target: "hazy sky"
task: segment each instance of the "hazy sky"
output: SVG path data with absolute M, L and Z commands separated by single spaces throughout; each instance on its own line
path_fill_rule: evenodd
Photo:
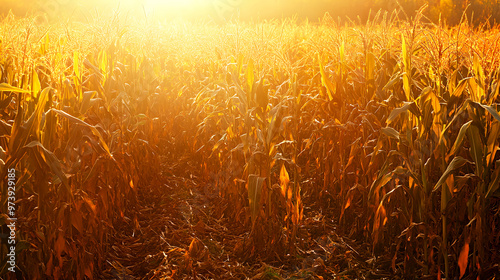
M 28 9 L 34 12 L 43 12 L 56 19 L 69 15 L 74 17 L 80 15 L 87 15 L 92 12 L 109 13 L 117 9 L 123 14 L 127 14 L 145 17 L 154 15 L 160 18 L 168 18 L 181 16 L 194 18 L 207 16 L 221 18 L 225 18 L 240 15 L 244 18 L 260 18 L 279 17 L 296 13 L 303 15 L 312 12 L 324 11 L 331 9 L 332 5 L 338 5 L 334 9 L 339 11 L 338 7 L 349 5 L 353 8 L 353 3 L 367 1 L 363 0 L 340 1 L 336 0 L 312 0 L 306 1 L 300 0 L 186 0 L 0 0 L 0 14 L 12 9 L 19 15 L 23 15 Z

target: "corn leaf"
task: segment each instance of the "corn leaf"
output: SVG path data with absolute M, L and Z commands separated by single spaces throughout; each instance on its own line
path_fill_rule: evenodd
M 419 116 L 420 116 L 420 114 L 417 105 L 414 103 L 416 102 L 404 102 L 404 105 L 401 107 L 394 109 L 393 110 L 390 114 L 386 121 L 387 124 L 389 124 L 398 116 L 402 113 L 406 113 L 408 111 L 412 112 L 414 115 Z
M 15 92 L 25 93 L 29 93 L 32 91 L 22 89 L 17 87 L 12 86 L 6 83 L 1 83 L 0 86 L 0 92 L 6 91 Z
M 37 98 L 39 93 L 41 89 L 41 86 L 39 78 L 37 73 L 35 69 L 33 69 L 32 80 L 32 94 L 33 98 Z
M 386 135 L 390 137 L 394 138 L 398 140 L 400 139 L 400 135 L 398 131 L 393 128 L 389 127 L 384 127 L 386 128 L 381 128 L 381 131 Z
M 318 53 L 318 56 L 320 68 L 321 80 L 327 91 L 328 99 L 330 102 L 333 98 L 333 94 L 334 95 L 336 91 L 336 87 L 334 83 L 329 79 L 324 69 L 323 63 L 321 58 Z
M 452 173 L 455 170 L 467 163 L 471 163 L 471 162 L 459 156 L 456 156 L 450 163 L 447 167 L 445 171 L 440 178 L 433 189 L 433 192 L 436 192 L 446 180 Z
M 249 203 L 252 220 L 254 223 L 259 212 L 261 206 L 260 204 L 261 194 L 263 182 L 264 182 L 266 178 L 264 177 L 258 177 L 260 176 L 254 174 L 250 174 L 248 178 L 248 191 Z
M 448 158 L 456 153 L 458 149 L 460 149 L 462 145 L 463 141 L 467 131 L 470 126 L 472 122 L 473 121 L 469 121 L 462 126 L 459 132 L 455 142 L 450 151 L 446 157 Z
M 499 189 L 500 185 L 500 159 L 498 162 L 497 160 L 495 165 L 496 167 L 492 175 L 492 180 L 491 180 L 486 193 L 485 197 L 488 198 L 489 198 Z
M 484 146 L 481 139 L 479 129 L 474 125 L 473 125 L 469 127 L 468 132 L 468 137 L 470 144 L 470 152 L 471 156 L 474 161 L 476 168 L 476 175 L 480 177 L 484 176 L 483 175 L 483 172 L 485 168 L 484 164 L 485 164 L 483 156 L 484 154 Z
M 61 181 L 67 189 L 70 194 L 70 188 L 68 182 L 67 177 L 63 170 L 63 167 L 61 163 L 53 153 L 45 148 L 40 142 L 36 141 L 32 141 L 24 147 L 32 150 L 34 153 L 39 153 L 40 157 L 39 158 L 43 160 L 43 162 Z
M 63 111 L 55 109 L 51 109 L 46 113 L 52 112 L 56 113 L 61 116 L 69 120 L 70 122 L 90 128 L 94 135 L 98 137 L 99 141 L 99 142 L 110 157 L 113 157 L 110 151 L 108 146 L 104 140 L 102 136 L 97 129 L 97 128 L 73 116 Z
M 460 277 L 461 279 L 464 275 L 467 267 L 468 261 L 469 249 L 470 237 L 468 237 L 467 239 L 466 237 L 465 243 L 461 251 L 458 259 L 458 263 L 460 270 Z

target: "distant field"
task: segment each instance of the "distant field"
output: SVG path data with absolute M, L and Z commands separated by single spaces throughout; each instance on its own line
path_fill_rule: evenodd
M 340 279 L 405 279 L 416 278 L 498 279 L 500 254 L 500 134 L 499 95 L 500 31 L 496 28 L 472 28 L 465 22 L 455 27 L 422 24 L 418 15 L 410 23 L 391 14 L 379 15 L 366 24 L 339 23 L 326 15 L 319 24 L 299 23 L 293 20 L 274 20 L 263 23 L 228 22 L 222 25 L 189 22 L 149 23 L 104 16 L 86 23 L 42 24 L 34 18 L 4 18 L 0 23 L 0 149 L 2 245 L 7 240 L 10 218 L 16 216 L 16 272 L 28 279 L 158 279 Z M 0 250 L 3 279 L 16 279 L 6 256 L 11 246 L 5 243 Z M 15 192 L 10 192 L 8 178 L 16 175 Z M 8 205 L 15 200 L 15 211 Z

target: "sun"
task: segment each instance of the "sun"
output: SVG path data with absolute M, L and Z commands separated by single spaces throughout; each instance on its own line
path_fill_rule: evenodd
M 209 3 L 211 3 L 210 0 L 139 0 L 145 13 L 148 18 L 155 17 L 163 17 L 168 18 L 172 17 L 185 16 L 190 16 L 206 12 L 210 7 Z
M 200 1 L 194 0 L 144 0 L 144 5 L 146 8 L 153 9 L 160 9 L 179 8 L 194 8 L 197 4 Z
M 110 2 L 114 2 L 120 6 L 124 8 L 135 9 L 139 7 L 143 7 L 149 10 L 158 10 L 162 11 L 180 9 L 178 8 L 189 9 L 194 9 L 198 7 L 203 3 L 207 3 L 209 0 L 116 0 Z
M 124 12 L 128 15 L 135 15 L 139 18 L 145 17 L 149 20 L 161 20 L 177 18 L 197 18 L 213 12 L 214 8 L 213 2 L 222 1 L 236 1 L 234 0 L 107 0 L 107 3 L 118 9 L 119 11 Z M 91 0 L 95 2 L 99 0 Z

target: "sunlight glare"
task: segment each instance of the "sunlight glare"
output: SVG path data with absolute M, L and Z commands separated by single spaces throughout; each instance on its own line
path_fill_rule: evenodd
M 147 8 L 152 9 L 161 8 L 159 9 L 168 8 L 183 8 L 192 7 L 199 1 L 193 0 L 145 0 L 143 5 Z
M 148 17 L 157 16 L 184 16 L 189 15 L 197 11 L 205 10 L 208 1 L 200 0 L 141 0 L 145 15 Z

